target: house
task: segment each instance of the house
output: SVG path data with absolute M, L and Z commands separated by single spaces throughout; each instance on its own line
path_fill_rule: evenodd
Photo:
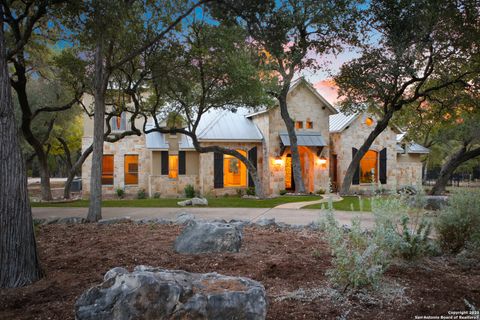
M 203 195 L 236 194 L 238 189 L 245 189 L 253 184 L 243 163 L 231 156 L 214 153 L 197 153 L 189 137 L 181 134 L 172 135 L 155 132 L 145 135 L 127 137 L 115 143 L 105 143 L 104 150 L 102 182 L 104 193 L 113 193 L 118 188 L 124 189 L 126 193 L 134 193 L 143 188 L 149 195 L 174 196 L 182 195 L 186 186 L 191 185 Z M 347 115 L 340 113 L 305 80 L 301 78 L 292 85 L 288 98 L 289 114 L 295 122 L 303 181 L 308 192 L 340 187 L 344 175 L 353 156 L 375 125 L 375 118 L 367 114 Z M 202 117 L 197 130 L 198 140 L 203 145 L 217 145 L 238 150 L 256 164 L 264 190 L 267 195 L 279 194 L 281 190 L 294 190 L 289 137 L 278 107 L 252 113 L 242 107 L 233 112 L 226 110 L 210 111 Z M 398 186 L 416 184 L 421 181 L 422 173 L 421 154 L 429 153 L 427 149 L 415 143 L 403 143 L 404 133 L 394 127 L 390 127 L 378 137 L 362 160 L 354 178 L 352 191 L 370 190 L 372 185 L 382 184 L 385 189 L 393 189 Z M 92 142 L 93 120 L 86 115 L 82 145 L 86 149 Z M 91 157 L 84 162 L 82 173 L 84 196 L 89 193 Z M 113 119 L 111 124 L 114 131 L 124 131 L 129 123 L 123 115 Z

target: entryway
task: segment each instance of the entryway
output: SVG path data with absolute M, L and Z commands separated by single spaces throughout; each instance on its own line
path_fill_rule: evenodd
M 314 174 L 315 154 L 307 147 L 302 146 L 298 146 L 299 155 L 302 174 L 302 178 L 307 192 L 314 192 Z M 295 189 L 295 184 L 293 176 L 292 159 L 291 153 L 286 154 L 285 167 L 285 190 L 293 192 Z

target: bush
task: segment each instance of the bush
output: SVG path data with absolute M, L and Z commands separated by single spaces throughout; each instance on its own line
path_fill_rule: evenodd
M 250 196 L 255 196 L 255 187 L 248 187 L 246 190 L 246 194 Z
M 285 195 L 287 192 L 287 190 L 283 189 L 279 191 L 280 196 L 281 195 Z
M 155 192 L 153 196 L 153 198 L 158 199 L 162 196 L 161 195 L 159 192 Z
M 352 226 L 349 232 L 345 233 L 345 230 L 339 226 L 333 215 L 333 210 L 329 209 L 327 213 L 326 218 L 326 222 L 324 226 L 326 238 L 332 250 L 333 257 L 332 262 L 333 268 L 327 271 L 327 274 L 330 278 L 332 282 L 345 288 L 351 287 L 355 289 L 364 287 L 377 288 L 384 273 L 388 267 L 390 261 L 390 257 L 385 247 L 381 244 L 377 243 L 377 238 L 362 230 L 358 218 L 352 219 Z
M 146 193 L 145 189 L 139 189 L 137 193 L 137 199 L 146 199 Z
M 324 189 L 320 189 L 316 191 L 316 194 L 321 195 L 322 195 L 326 193 L 326 190 Z
M 431 243 L 428 238 L 431 232 L 431 223 L 426 220 L 423 215 L 423 207 L 418 208 L 412 213 L 412 217 L 409 216 L 409 208 L 408 204 L 409 199 L 404 195 L 400 197 L 391 197 L 384 199 L 372 199 L 372 211 L 375 217 L 375 231 L 378 235 L 382 235 L 386 244 L 391 252 L 392 256 L 397 256 L 407 260 L 413 260 L 424 256 L 433 251 Z M 417 203 L 423 201 L 422 199 L 416 199 Z
M 445 250 L 453 253 L 457 253 L 461 251 L 469 245 L 480 245 L 480 190 L 471 190 L 469 191 L 462 191 L 454 193 L 450 198 L 447 205 L 440 212 L 435 226 L 438 236 L 438 240 L 441 247 Z
M 236 189 L 236 193 L 238 197 L 242 197 L 244 194 L 244 190 L 242 189 Z
M 121 188 L 116 188 L 116 190 L 115 191 L 118 198 L 123 199 L 125 194 L 125 191 Z
M 189 184 L 187 184 L 184 189 L 185 195 L 188 198 L 194 198 L 196 194 L 196 192 L 193 185 Z

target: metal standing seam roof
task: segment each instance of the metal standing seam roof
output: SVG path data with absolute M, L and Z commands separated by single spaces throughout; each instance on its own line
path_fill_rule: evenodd
M 323 137 L 320 132 L 296 132 L 297 140 L 297 144 L 300 146 L 327 146 Z M 287 132 L 282 132 L 278 135 L 280 135 L 281 142 L 282 142 L 284 146 L 290 146 L 290 140 Z
M 427 154 L 431 151 L 427 148 L 415 142 L 411 142 L 406 145 L 407 153 Z
M 146 135 L 146 147 L 149 149 L 168 149 L 169 147 L 168 142 L 166 136 L 169 134 L 165 134 L 158 132 L 152 132 L 147 134 Z M 194 149 L 194 147 L 191 138 L 182 134 L 179 134 L 180 139 L 179 148 L 185 150 L 190 149 Z M 150 122 L 147 126 L 147 130 L 152 128 L 155 126 Z
M 359 115 L 359 113 L 356 113 L 349 115 L 340 112 L 340 113 L 335 114 L 329 116 L 329 129 L 330 133 L 334 133 L 343 131 L 346 127 L 352 123 Z

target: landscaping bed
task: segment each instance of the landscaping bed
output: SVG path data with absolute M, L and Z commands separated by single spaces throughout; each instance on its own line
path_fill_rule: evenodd
M 412 266 L 401 262 L 387 270 L 386 281 L 402 289 L 398 298 L 388 302 L 353 294 L 345 299 L 338 299 L 339 292 L 329 287 L 325 272 L 330 266 L 330 252 L 326 243 L 322 241 L 320 232 L 309 230 L 282 230 L 275 228 L 248 227 L 244 229 L 244 241 L 239 253 L 191 255 L 175 254 L 172 247 L 175 237 L 181 232 L 182 226 L 172 225 L 120 223 L 109 225 L 85 224 L 39 226 L 36 231 L 40 256 L 46 277 L 33 285 L 24 288 L 0 290 L 0 319 L 73 319 L 73 306 L 77 297 L 89 287 L 101 283 L 105 272 L 114 267 L 121 266 L 131 270 L 138 265 L 149 265 L 169 269 L 179 269 L 191 272 L 217 272 L 222 274 L 248 277 L 261 282 L 265 286 L 268 296 L 268 319 L 332 319 L 348 313 L 347 319 L 413 319 L 417 315 L 444 315 L 453 310 L 467 310 L 463 298 L 478 306 L 480 302 L 480 271 L 463 271 L 447 256 L 424 259 Z

